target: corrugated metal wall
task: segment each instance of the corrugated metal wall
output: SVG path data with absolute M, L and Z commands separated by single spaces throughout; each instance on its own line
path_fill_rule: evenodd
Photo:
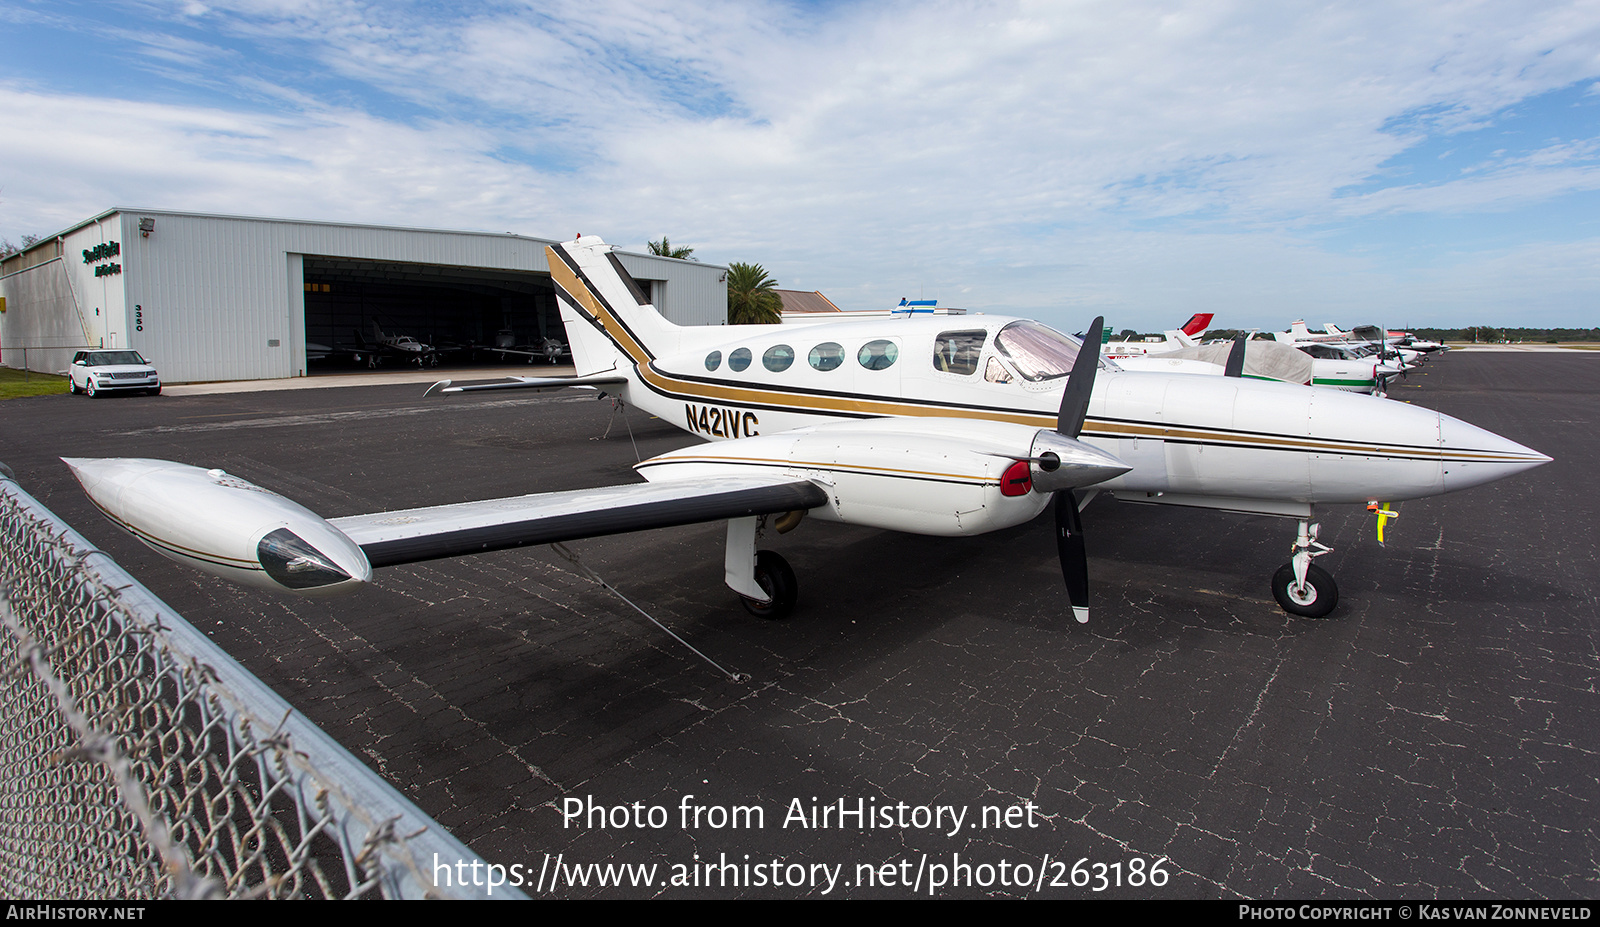
M 105 249 L 97 253 L 92 250 L 117 240 L 115 217 L 101 217 L 29 251 L 30 256 L 60 254 L 41 263 L 7 261 L 7 266 L 33 265 L 0 279 L 0 294 L 7 297 L 7 311 L 0 319 L 0 363 L 50 373 L 63 373 L 75 352 L 86 347 L 129 347 L 128 330 L 121 324 L 124 308 L 123 282 L 125 278 L 122 256 Z
M 302 255 L 548 273 L 544 249 L 551 242 L 516 235 L 375 227 L 168 212 L 115 210 L 63 235 L 64 257 L 0 280 L 11 308 L 0 320 L 0 351 L 27 339 L 66 338 L 95 345 L 134 347 L 151 358 L 168 383 L 291 377 L 304 372 L 304 302 L 299 272 Z M 642 255 L 624 255 L 624 265 L 643 278 L 660 281 L 663 314 L 681 324 L 720 324 L 725 318 L 726 286 L 718 280 L 725 268 Z M 82 251 L 114 241 L 121 253 L 85 263 Z M 119 263 L 121 272 L 95 276 L 95 268 Z M 140 232 L 141 219 L 155 223 L 147 237 Z
M 64 372 L 76 350 L 95 343 L 78 309 L 65 262 L 59 258 L 28 268 L 5 278 L 3 284 L 8 309 L 0 318 L 0 365 L 48 373 Z
M 617 252 L 621 263 L 638 280 L 652 282 L 651 295 L 657 308 L 668 319 L 681 325 L 720 325 L 726 323 L 727 305 L 726 268 L 721 266 L 633 253 Z
M 129 280 L 128 305 L 138 307 L 143 319 L 141 349 L 153 355 L 168 382 L 279 378 L 303 373 L 304 299 L 296 270 L 306 254 L 390 262 L 547 271 L 541 241 L 516 236 L 351 226 L 303 222 L 130 211 L 122 215 Z M 137 229 L 143 218 L 153 219 L 156 227 L 146 238 Z

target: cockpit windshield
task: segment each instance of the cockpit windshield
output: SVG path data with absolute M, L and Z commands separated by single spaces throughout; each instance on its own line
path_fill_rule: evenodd
M 1070 373 L 1079 349 L 1078 343 L 1065 335 L 1037 322 L 1026 320 L 1019 320 L 1007 324 L 996 337 L 995 345 L 1026 381 L 1038 382 L 1065 376 Z

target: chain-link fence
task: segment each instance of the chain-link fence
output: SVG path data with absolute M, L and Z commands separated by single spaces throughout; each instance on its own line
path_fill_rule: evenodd
M 0 468 L 0 883 L 0 897 L 79 899 L 188 897 L 213 898 L 353 898 L 480 897 L 486 888 L 452 884 L 447 874 L 472 869 L 478 858 L 24 491 Z M 521 897 L 519 892 L 499 886 L 492 897 Z

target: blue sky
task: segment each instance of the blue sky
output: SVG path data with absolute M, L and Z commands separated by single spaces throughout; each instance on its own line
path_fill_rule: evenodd
M 582 230 L 634 250 L 664 233 L 710 262 L 762 262 L 784 287 L 820 289 L 846 308 L 873 308 L 913 296 L 1080 329 L 1100 312 L 1114 328 L 1161 329 L 1208 310 L 1222 327 L 1283 328 L 1290 322 L 1600 326 L 1600 9 L 1592 3 L 1403 2 L 1378 5 L 1219 2 L 869 3 L 701 2 L 677 9 L 627 0 L 458 4 L 305 0 L 35 2 L 0 0 L 0 237 L 50 233 L 114 205 L 568 236 Z

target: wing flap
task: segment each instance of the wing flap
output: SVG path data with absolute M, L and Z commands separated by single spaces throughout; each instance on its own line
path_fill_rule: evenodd
M 810 482 L 745 477 L 677 480 L 522 496 L 330 519 L 331 523 L 360 546 L 374 568 L 517 547 L 813 508 L 828 501 L 825 492 Z

